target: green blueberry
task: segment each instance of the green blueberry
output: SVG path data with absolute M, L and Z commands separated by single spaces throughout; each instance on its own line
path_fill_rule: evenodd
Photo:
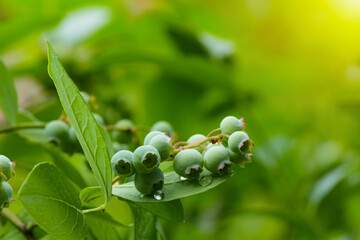
M 144 145 L 139 147 L 134 151 L 133 158 L 133 164 L 137 171 L 138 172 L 142 174 L 147 174 L 151 172 L 156 168 L 159 166 L 161 159 L 160 155 L 157 149 L 154 147 L 150 145 Z
M 51 142 L 55 144 L 56 145 L 60 145 L 67 142 L 67 141 L 69 137 L 69 126 L 64 122 L 59 120 L 55 120 L 50 122 L 45 126 L 45 134 L 49 142 Z
M 8 182 L 5 181 L 1 183 L 2 185 L 0 191 L 0 210 L 9 206 L 10 203 L 12 202 L 13 190 L 11 186 Z
M 207 137 L 201 134 L 196 134 L 192 136 L 187 140 L 187 143 L 191 144 L 202 140 L 206 138 Z M 196 146 L 198 147 L 191 148 L 194 149 L 200 152 L 201 153 L 205 150 L 200 146 Z M 206 142 L 202 144 L 206 146 L 208 143 L 209 142 Z
M 230 161 L 236 164 L 238 164 L 242 167 L 245 167 L 246 162 L 247 163 L 251 163 L 252 161 L 251 157 L 253 157 L 253 153 L 243 154 L 239 152 L 234 152 L 229 149 L 228 150 L 230 157 Z
M 80 91 L 80 94 L 87 104 L 89 104 L 90 99 L 90 95 L 87 93 L 83 91 Z
M 245 130 L 246 124 L 242 121 L 244 120 L 243 118 L 239 119 L 233 116 L 227 116 L 229 117 L 225 117 L 221 122 L 220 127 L 222 133 L 230 135 L 236 131 L 242 131 L 244 128 Z
M 112 132 L 112 136 L 114 140 L 120 143 L 127 143 L 131 142 L 133 135 L 132 130 L 134 127 L 134 125 L 132 121 L 127 119 L 121 119 L 123 120 L 119 120 L 115 125 L 116 129 L 117 128 L 122 130 L 117 130 Z
M 149 144 L 157 149 L 160 155 L 161 161 L 163 161 L 167 160 L 170 156 L 171 152 L 173 148 L 170 142 L 171 140 L 168 136 L 164 135 L 160 134 L 162 135 L 157 135 L 152 138 L 151 139 L 149 143 Z
M 121 150 L 117 152 L 116 152 L 111 159 L 111 165 L 113 172 L 117 174 L 118 175 L 125 176 L 127 177 L 133 175 L 136 171 L 135 167 L 134 167 L 132 162 L 133 160 L 133 153 L 127 150 Z
M 95 119 L 97 122 L 98 123 L 103 126 L 105 125 L 105 122 L 102 116 L 96 113 L 93 113 L 93 115 Z
M 113 144 L 113 148 L 115 152 L 117 152 L 121 150 L 129 150 L 129 148 L 127 144 L 123 144 L 116 142 L 111 143 Z
M 174 169 L 177 174 L 183 177 L 190 179 L 198 178 L 200 173 L 202 172 L 203 162 L 203 157 L 200 152 L 194 149 L 186 149 L 181 151 L 175 156 L 173 164 Z
M 233 133 L 232 133 L 229 138 L 228 141 L 228 145 L 231 151 L 235 152 L 236 153 L 241 152 L 239 153 L 245 154 L 250 153 L 253 144 L 252 140 L 250 140 L 248 135 L 245 132 L 241 131 L 237 131 Z
M 174 131 L 170 123 L 166 121 L 159 121 L 157 122 L 152 126 L 151 131 L 159 131 L 165 133 L 170 137 L 172 137 L 174 135 Z
M 222 175 L 228 173 L 229 168 L 231 167 L 232 163 L 230 160 L 230 156 L 227 149 L 223 146 L 214 146 L 209 149 L 205 152 L 204 159 L 204 165 L 206 169 L 213 173 L 216 173 Z
M 160 168 L 155 168 L 152 172 L 147 174 L 137 173 L 135 174 L 135 178 L 134 182 L 135 184 L 135 188 L 141 193 L 147 195 L 153 194 L 157 191 L 162 189 L 164 184 L 164 177 L 163 173 Z
M 16 162 L 11 162 L 6 156 L 2 155 L 0 155 L 0 172 L 1 170 L 3 175 L 4 174 L 7 179 L 6 180 L 6 181 L 15 175 L 14 169 L 15 163 Z
M 77 152 L 81 152 L 82 149 L 80 144 L 77 138 L 75 131 L 73 127 L 70 127 L 69 132 L 69 138 L 68 143 L 66 147 L 67 150 L 70 150 L 66 152 L 68 152 L 72 153 Z
M 165 135 L 163 132 L 159 131 L 152 131 L 150 132 L 146 135 L 146 136 L 144 140 L 144 145 L 148 145 L 153 137 L 159 135 Z

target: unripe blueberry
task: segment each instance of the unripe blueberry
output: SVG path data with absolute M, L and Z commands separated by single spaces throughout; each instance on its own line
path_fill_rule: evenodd
M 175 134 L 174 133 L 173 129 L 170 123 L 166 121 L 159 121 L 157 122 L 152 126 L 151 131 L 159 131 L 165 133 L 170 137 L 171 137 Z
M 172 146 L 170 142 L 171 140 L 168 136 L 164 135 L 157 135 L 150 139 L 150 141 L 149 144 L 157 149 L 160 155 L 161 161 L 164 161 L 170 157 L 170 154 L 173 147 Z
M 200 152 L 194 149 L 186 149 L 181 151 L 175 156 L 173 164 L 175 172 L 179 175 L 183 177 L 191 179 L 198 178 L 200 173 L 202 172 L 203 162 L 203 157 Z
M 157 149 L 154 147 L 150 145 L 144 145 L 139 147 L 134 151 L 133 158 L 133 164 L 137 171 L 138 172 L 142 174 L 147 174 L 151 172 L 156 168 L 159 166 L 161 160 L 160 155 Z
M 192 136 L 187 140 L 187 144 L 188 142 L 189 144 L 197 142 L 202 140 L 206 138 L 204 135 L 200 134 L 196 134 Z M 194 149 L 200 152 L 201 153 L 205 150 L 200 146 L 196 146 L 198 147 L 191 148 Z M 206 146 L 208 143 L 209 142 L 206 142 L 202 144 Z
M 129 176 L 133 175 L 136 171 L 136 170 L 133 165 L 132 160 L 133 162 L 133 153 L 127 150 L 122 150 L 117 152 L 116 152 L 111 159 L 111 165 L 112 169 L 117 175 L 126 176 L 126 177 Z
M 229 149 L 228 150 L 230 157 L 230 161 L 234 163 L 239 164 L 241 167 L 245 167 L 246 162 L 247 163 L 251 163 L 252 161 L 251 157 L 253 157 L 253 153 L 243 154 L 239 152 L 234 152 Z
M 236 131 L 242 131 L 246 126 L 246 124 L 242 121 L 244 120 L 243 118 L 239 119 L 233 116 L 227 116 L 229 117 L 225 117 L 221 122 L 220 127 L 222 133 L 230 135 Z
M 204 164 L 205 166 L 210 172 L 215 173 L 222 175 L 227 173 L 232 164 L 230 160 L 230 156 L 227 149 L 223 146 L 214 146 L 209 149 L 205 152 L 204 159 Z
M 160 168 L 155 168 L 154 171 L 148 174 L 136 173 L 135 175 L 135 179 L 134 181 L 136 189 L 143 194 L 147 195 L 152 194 L 153 194 L 157 191 L 162 189 L 164 184 L 164 177 L 163 173 Z
M 50 122 L 45 126 L 45 134 L 48 140 L 49 141 L 56 144 L 57 145 L 61 145 L 59 144 L 64 143 L 68 140 L 69 136 L 69 126 L 64 122 L 59 120 L 55 120 Z
M 144 140 L 144 145 L 148 145 L 153 137 L 159 135 L 166 135 L 162 132 L 158 131 L 152 131 L 150 132 L 146 135 L 146 136 Z
M 13 190 L 11 186 L 8 182 L 5 181 L 1 183 L 2 185 L 1 189 L 0 190 L 0 209 L 3 209 L 4 207 L 8 207 L 9 205 L 12 201 Z
M 134 128 L 134 124 L 130 120 L 126 119 L 121 119 L 123 120 L 119 120 L 115 125 L 115 127 L 123 130 L 117 130 L 112 132 L 112 136 L 114 140 L 120 143 L 129 143 L 131 140 L 133 135 L 132 134 L 132 129 Z
M 66 149 L 68 149 L 70 153 L 77 152 L 81 152 L 81 146 L 77 138 L 75 131 L 73 127 L 70 127 L 69 132 L 69 138 L 68 143 L 66 147 Z
M 80 94 L 87 104 L 89 104 L 90 99 L 90 95 L 87 93 L 83 91 L 80 91 Z
M 105 125 L 105 122 L 102 116 L 96 113 L 93 113 L 93 115 L 95 119 L 97 122 L 98 123 L 103 126 Z
M 250 140 L 248 135 L 245 132 L 241 131 L 237 131 L 233 133 L 232 133 L 229 138 L 228 141 L 228 145 L 231 151 L 232 151 L 235 153 L 239 152 L 243 154 L 251 153 L 250 152 L 253 145 L 253 144 L 252 140 Z
M 14 170 L 15 162 L 11 162 L 6 156 L 2 155 L 0 155 L 0 171 L 6 176 L 7 180 L 14 176 L 15 174 Z

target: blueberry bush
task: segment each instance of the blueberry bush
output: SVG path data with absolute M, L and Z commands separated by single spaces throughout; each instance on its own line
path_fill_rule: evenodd
M 103 239 L 96 234 L 96 227 L 104 224 L 124 226 L 123 233 L 133 239 L 163 239 L 163 235 L 158 218 L 173 221 L 184 222 L 184 210 L 181 202 L 182 198 L 199 194 L 217 186 L 229 179 L 235 174 L 233 168 L 235 164 L 242 167 L 251 162 L 253 142 L 245 131 L 246 124 L 240 119 L 230 116 L 223 119 L 217 128 L 205 135 L 195 134 L 186 141 L 176 140 L 176 132 L 170 123 L 165 121 L 158 121 L 150 128 L 141 128 L 128 119 L 121 119 L 113 125 L 105 125 L 102 116 L 94 112 L 94 99 L 84 92 L 80 92 L 64 68 L 52 47 L 48 44 L 48 72 L 54 83 L 64 111 L 58 118 L 45 123 L 32 122 L 25 124 L 17 122 L 16 98 L 15 92 L 8 98 L 2 97 L 2 106 L 10 125 L 1 132 L 14 132 L 42 146 L 56 158 L 55 164 L 44 162 L 36 164 L 23 182 L 18 192 L 18 198 L 23 206 L 23 213 L 31 219 L 30 224 L 26 223 L 6 208 L 11 204 L 18 204 L 12 200 L 13 192 L 9 179 L 15 176 L 15 162 L 0 154 L 0 174 L 1 178 L 0 203 L 2 214 L 6 220 L 10 222 L 28 239 L 43 239 L 47 236 L 57 239 Z M 130 225 L 119 223 L 109 214 L 112 210 L 108 208 L 114 198 L 128 205 L 132 212 L 134 223 Z M 1 86 L 2 91 L 14 90 L 14 82 L 6 69 L 2 67 L 2 74 L 6 75 Z M 96 182 L 95 186 L 88 183 L 82 174 L 85 167 Z M 27 132 L 23 135 L 21 130 L 37 130 L 34 132 Z M 148 132 L 142 140 L 141 135 L 143 131 Z M 79 165 L 75 165 L 73 161 L 76 156 Z

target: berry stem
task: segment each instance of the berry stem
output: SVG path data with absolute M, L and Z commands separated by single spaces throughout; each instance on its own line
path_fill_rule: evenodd
M 202 146 L 205 142 L 213 140 L 217 140 L 215 141 L 222 139 L 224 137 L 228 138 L 229 136 L 230 135 L 221 133 L 217 135 L 214 136 L 208 136 L 212 134 L 209 133 L 207 137 L 199 141 L 189 144 L 185 146 L 181 146 L 180 149 L 176 149 L 178 143 L 174 145 L 175 150 L 173 151 L 172 155 L 174 156 L 179 152 L 182 150 L 195 147 L 198 146 Z M 216 129 L 211 132 L 219 131 Z M 184 142 L 178 142 L 182 144 Z
M 34 228 L 30 229 L 27 228 L 27 224 L 25 223 L 18 217 L 12 212 L 8 209 L 3 209 L 1 213 L 1 215 L 17 228 L 24 236 L 27 240 L 36 240 L 31 230 Z
M 26 124 L 22 125 L 14 126 L 2 129 L 0 129 L 0 134 L 2 133 L 6 133 L 20 130 L 24 129 L 41 128 L 45 128 L 45 124 Z
M 182 142 L 178 142 L 173 146 L 175 149 L 180 145 L 185 145 L 188 143 L 184 141 L 180 141 Z
M 219 128 L 212 130 L 207 136 L 207 138 L 211 136 L 213 134 L 219 131 L 221 131 L 221 128 Z

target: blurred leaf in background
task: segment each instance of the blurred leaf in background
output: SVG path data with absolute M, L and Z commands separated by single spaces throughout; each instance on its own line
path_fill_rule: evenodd
M 185 140 L 195 132 L 205 134 L 218 125 L 219 121 L 227 115 L 244 117 L 255 143 L 253 163 L 242 169 L 236 169 L 236 175 L 220 187 L 193 198 L 183 199 L 186 224 L 164 222 L 164 232 L 168 239 L 183 239 L 190 236 L 196 239 L 360 239 L 360 172 L 359 163 L 360 137 L 360 3 L 356 0 L 285 1 L 281 0 L 180 1 L 146 0 L 69 1 L 65 0 L 50 1 L 0 0 L 0 58 L 11 71 L 18 93 L 19 109 L 28 111 L 40 122 L 47 122 L 60 116 L 62 110 L 53 85 L 46 72 L 46 57 L 45 38 L 52 42 L 70 75 L 78 87 L 94 96 L 99 104 L 97 112 L 104 116 L 106 124 L 113 124 L 119 119 L 128 118 L 140 125 L 150 126 L 158 120 L 167 120 L 173 124 L 180 140 Z M 17 161 L 17 177 L 11 180 L 16 192 L 34 164 L 45 161 L 56 161 L 43 147 L 23 135 L 0 134 L 0 152 Z M 95 182 L 86 173 L 87 169 L 78 166 L 83 172 L 80 184 Z M 17 212 L 21 207 L 19 201 L 10 207 Z M 0 113 L 0 127 L 5 126 L 5 116 Z M 125 235 L 113 230 L 108 236 Z

